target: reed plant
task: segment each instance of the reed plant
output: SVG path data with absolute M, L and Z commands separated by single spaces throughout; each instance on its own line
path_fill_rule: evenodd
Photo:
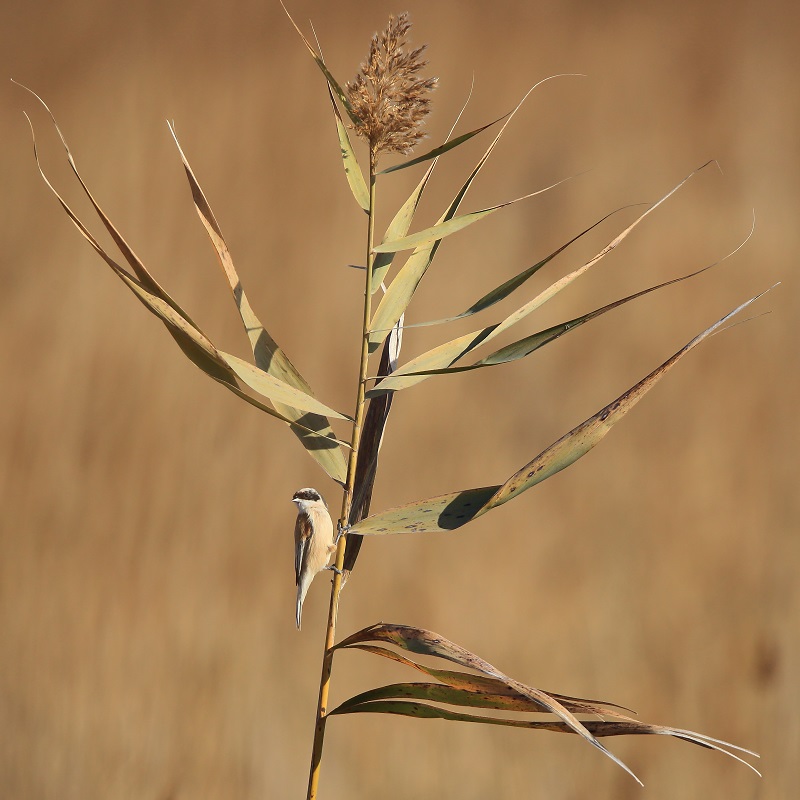
M 343 587 L 355 568 L 363 537 L 456 531 L 566 468 L 592 449 L 682 358 L 762 295 L 750 298 L 704 330 L 646 376 L 500 482 L 489 486 L 459 490 L 369 514 L 381 445 L 394 396 L 429 379 L 516 362 L 600 316 L 649 293 L 700 274 L 713 265 L 648 288 L 495 349 L 492 340 L 514 327 L 597 264 L 692 176 L 696 170 L 643 210 L 595 255 L 539 291 L 510 314 L 421 353 L 399 364 L 403 334 L 423 325 L 440 327 L 487 311 L 524 288 L 540 270 L 618 210 L 602 218 L 518 274 L 490 289 L 461 313 L 424 323 L 406 324 L 404 315 L 446 238 L 515 203 L 553 188 L 545 187 L 500 205 L 459 214 L 464 198 L 532 88 L 514 110 L 486 125 L 455 136 L 457 119 L 445 142 L 413 158 L 410 151 L 420 143 L 436 79 L 425 76 L 425 47 L 409 47 L 410 21 L 403 13 L 372 39 L 366 60 L 349 84 L 336 81 L 320 52 L 288 17 L 324 77 L 344 169 L 356 210 L 365 218 L 363 320 L 359 342 L 360 356 L 352 413 L 339 412 L 320 400 L 256 315 L 240 280 L 223 234 L 194 172 L 170 124 L 198 214 L 222 266 L 252 349 L 252 362 L 219 349 L 150 272 L 105 213 L 83 179 L 55 120 L 70 166 L 125 264 L 103 247 L 47 178 L 33 149 L 40 174 L 80 233 L 143 306 L 159 319 L 184 355 L 217 383 L 288 427 L 316 464 L 341 488 L 341 504 L 308 784 L 308 799 L 318 797 L 326 727 L 332 716 L 373 713 L 573 733 L 637 777 L 599 741 L 603 737 L 627 734 L 664 734 L 722 752 L 754 769 L 742 756 L 756 753 L 696 732 L 642 722 L 618 705 L 537 689 L 508 676 L 487 661 L 439 634 L 408 624 L 378 623 L 336 640 L 337 612 Z M 337 652 L 356 649 L 398 663 L 424 675 L 424 682 L 408 682 L 372 688 L 329 709 L 332 669 Z M 497 131 L 437 221 L 411 232 L 417 208 L 440 160 L 473 137 Z M 418 167 L 425 172 L 381 236 L 376 229 L 377 190 L 398 171 Z M 350 134 L 365 144 L 363 170 Z M 386 156 L 394 156 L 392 165 L 383 167 Z

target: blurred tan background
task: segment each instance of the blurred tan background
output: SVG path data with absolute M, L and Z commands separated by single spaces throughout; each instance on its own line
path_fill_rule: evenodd
M 561 71 L 587 75 L 548 82 L 531 96 L 467 198 L 465 211 L 492 205 L 588 170 L 573 181 L 484 221 L 446 243 L 421 287 L 409 321 L 454 314 L 615 207 L 655 199 L 711 157 L 723 168 L 702 171 L 581 282 L 521 326 L 519 336 L 719 259 L 744 240 L 756 209 L 756 232 L 742 252 L 700 278 L 648 297 L 586 326 L 518 365 L 428 382 L 397 397 L 386 439 L 374 510 L 451 490 L 500 482 L 551 442 L 619 394 L 730 308 L 781 280 L 753 313 L 772 312 L 706 342 L 666 378 L 598 448 L 578 464 L 457 534 L 367 541 L 340 608 L 340 636 L 382 619 L 438 630 L 535 687 L 621 702 L 646 720 L 695 729 L 760 751 L 764 780 L 724 757 L 671 739 L 614 739 L 607 742 L 645 781 L 644 793 L 619 769 L 574 737 L 386 717 L 334 719 L 329 726 L 321 796 L 403 798 L 791 798 L 800 793 L 800 508 L 794 470 L 798 449 L 797 282 L 800 101 L 797 12 L 789 2 L 632 3 L 303 2 L 290 4 L 299 22 L 312 18 L 333 73 L 348 80 L 391 11 L 411 10 L 415 43 L 429 42 L 430 71 L 440 77 L 428 143 L 440 142 L 476 76 L 464 131 L 507 112 L 534 81 Z M 299 486 L 316 485 L 336 508 L 339 494 L 281 425 L 225 393 L 184 360 L 160 325 L 138 305 L 78 235 L 36 175 L 23 109 L 33 117 L 44 164 L 57 185 L 99 232 L 44 113 L 9 77 L 31 86 L 50 102 L 90 187 L 152 271 L 221 347 L 247 353 L 229 292 L 199 223 L 164 119 L 171 118 L 221 224 L 250 297 L 268 327 L 326 403 L 351 410 L 362 275 L 343 266 L 362 259 L 363 222 L 343 179 L 324 83 L 276 2 L 65 2 L 5 4 L 0 93 L 3 174 L 0 285 L 0 796 L 14 800 L 304 797 L 328 591 L 321 577 L 309 592 L 302 635 L 294 629 L 290 496 Z M 381 682 L 415 678 L 355 652 L 335 661 L 333 702 Z M 417 220 L 431 225 L 486 145 L 477 140 L 443 162 Z M 595 253 L 634 215 L 629 210 L 607 222 L 525 287 L 523 299 Z M 384 225 L 418 178 L 409 170 L 386 181 L 380 201 Z M 405 357 L 475 326 L 409 332 Z M 522 303 L 516 298 L 485 316 L 489 322 Z

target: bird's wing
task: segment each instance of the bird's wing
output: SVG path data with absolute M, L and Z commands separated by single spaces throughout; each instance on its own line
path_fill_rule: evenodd
M 298 584 L 303 565 L 308 556 L 308 545 L 310 541 L 312 530 L 310 520 L 306 514 L 299 514 L 297 518 L 294 532 L 295 542 L 295 564 L 296 584 Z

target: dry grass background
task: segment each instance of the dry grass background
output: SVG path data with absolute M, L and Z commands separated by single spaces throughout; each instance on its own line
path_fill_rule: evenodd
M 293 2 L 298 21 L 312 16 L 335 75 L 348 79 L 390 11 L 408 10 L 441 80 L 430 128 L 433 143 L 443 136 L 475 73 L 475 94 L 464 125 L 471 128 L 508 110 L 533 82 L 556 71 L 587 74 L 548 83 L 531 98 L 467 200 L 469 209 L 490 205 L 591 167 L 592 172 L 450 239 L 422 286 L 414 320 L 456 311 L 617 205 L 655 199 L 707 158 L 718 158 L 725 172 L 704 171 L 597 269 L 527 326 L 526 332 L 712 261 L 739 244 L 757 210 L 756 235 L 741 253 L 709 274 L 641 301 L 572 334 L 519 366 L 433 381 L 397 397 L 373 508 L 499 480 L 623 390 L 736 303 L 782 279 L 783 286 L 759 303 L 773 313 L 714 338 L 684 361 L 599 448 L 579 464 L 458 534 L 367 542 L 340 609 L 341 635 L 381 619 L 432 628 L 476 651 L 516 677 L 546 689 L 617 700 L 650 720 L 699 730 L 761 751 L 764 780 L 714 753 L 664 739 L 616 739 L 609 743 L 646 781 L 644 793 L 621 771 L 575 738 L 383 717 L 335 719 L 328 730 L 322 797 L 443 798 L 544 797 L 791 798 L 800 791 L 800 556 L 796 478 L 798 185 L 798 14 L 789 2 L 627 3 L 407 2 L 403 5 Z M 86 211 L 43 112 L 8 80 L 0 89 L 3 151 L 0 381 L 0 795 L 11 800 L 300 797 L 304 793 L 327 596 L 324 578 L 310 591 L 302 635 L 294 631 L 290 494 L 311 483 L 334 499 L 334 490 L 281 426 L 223 392 L 192 367 L 76 234 L 36 175 L 23 108 L 32 113 L 46 165 L 70 198 Z M 362 276 L 342 266 L 360 259 L 363 223 L 341 174 L 330 112 L 320 76 L 275 2 L 38 2 L 5 5 L 1 73 L 34 87 L 52 105 L 89 184 L 145 261 L 215 340 L 243 355 L 246 347 L 227 288 L 197 218 L 164 119 L 170 117 L 219 218 L 256 309 L 319 394 L 336 407 L 350 409 Z M 345 653 L 334 665 L 334 701 L 402 671 Z M 432 221 L 483 146 L 442 167 L 419 220 Z M 547 270 L 539 285 L 605 244 L 619 218 Z M 400 173 L 383 195 L 384 213 L 407 193 L 415 176 Z M 423 349 L 439 332 L 408 335 L 406 354 Z

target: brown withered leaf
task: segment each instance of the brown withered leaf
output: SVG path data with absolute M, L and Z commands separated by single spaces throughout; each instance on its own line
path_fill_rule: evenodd
M 578 734 L 610 758 L 641 783 L 628 767 L 601 744 L 597 737 L 640 734 L 666 735 L 719 751 L 744 764 L 760 775 L 756 769 L 732 750 L 756 757 L 757 753 L 692 731 L 642 722 L 623 714 L 621 707 L 605 702 L 578 698 L 538 690 L 513 679 L 473 653 L 433 632 L 405 625 L 379 623 L 355 633 L 337 645 L 335 649 L 358 649 L 404 664 L 435 678 L 442 683 L 401 683 L 376 688 L 352 697 L 331 711 L 330 715 L 361 713 L 382 713 L 429 719 L 439 719 Z M 368 642 L 387 643 L 408 651 L 453 662 L 481 673 L 477 675 L 427 667 L 396 652 Z M 470 714 L 452 711 L 429 703 L 535 714 L 548 713 L 555 715 L 557 720 L 521 719 Z M 579 720 L 573 714 L 592 715 L 601 719 Z

